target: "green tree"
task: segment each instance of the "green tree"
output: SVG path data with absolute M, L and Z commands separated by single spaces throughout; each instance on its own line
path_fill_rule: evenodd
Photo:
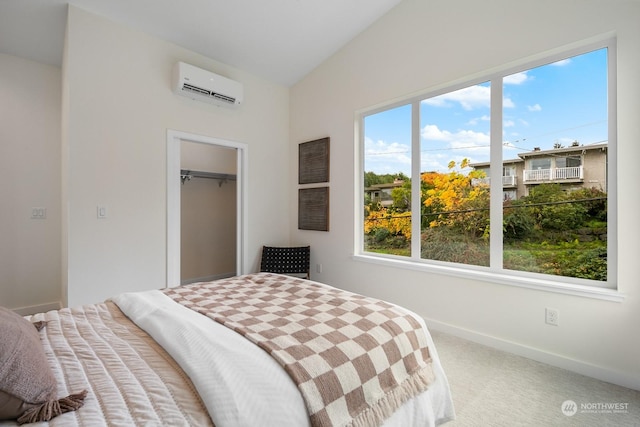
M 409 181 L 409 179 L 406 175 L 399 171 L 397 174 L 385 174 L 379 175 L 374 172 L 369 171 L 364 173 L 364 187 L 367 188 L 379 184 L 393 183 L 396 179 L 400 180 Z
M 533 213 L 530 209 L 526 208 L 524 200 L 520 199 L 521 200 L 508 200 L 503 203 L 503 228 L 504 238 L 507 240 L 521 240 L 530 236 L 535 231 L 535 221 Z
M 574 203 L 570 197 L 568 192 L 564 191 L 559 184 L 541 184 L 530 191 L 529 195 L 522 198 L 522 202 L 526 205 L 529 205 L 537 228 L 541 230 L 548 230 L 565 231 L 575 229 L 579 227 L 584 223 L 588 216 L 588 210 L 583 203 Z

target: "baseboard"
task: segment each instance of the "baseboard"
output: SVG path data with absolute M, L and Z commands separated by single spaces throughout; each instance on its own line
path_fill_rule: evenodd
M 424 318 L 429 329 L 442 332 L 480 344 L 560 368 L 616 385 L 640 391 L 640 377 L 588 363 L 520 344 L 441 322 L 432 319 Z
M 22 316 L 33 315 L 33 314 L 42 313 L 53 310 L 58 310 L 63 307 L 59 301 L 58 302 L 54 302 L 43 304 L 12 309 L 15 312 Z
M 200 282 L 207 282 L 226 278 L 235 276 L 237 274 L 234 272 L 230 272 L 226 273 L 219 274 L 206 276 L 181 280 L 181 285 L 183 285 Z

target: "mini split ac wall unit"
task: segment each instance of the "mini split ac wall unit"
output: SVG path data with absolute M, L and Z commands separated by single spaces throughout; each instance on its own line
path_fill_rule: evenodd
M 173 74 L 173 89 L 175 93 L 192 99 L 209 103 L 221 106 L 237 106 L 243 103 L 243 85 L 238 82 L 208 71 L 182 62 L 175 63 Z

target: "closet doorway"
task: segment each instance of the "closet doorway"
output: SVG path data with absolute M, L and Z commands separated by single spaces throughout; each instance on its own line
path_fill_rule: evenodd
M 243 274 L 245 262 L 245 186 L 247 146 L 243 144 L 208 137 L 169 130 L 167 137 L 167 287 Z

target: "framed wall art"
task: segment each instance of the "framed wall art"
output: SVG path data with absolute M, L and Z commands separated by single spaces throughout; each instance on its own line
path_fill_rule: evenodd
M 329 155 L 330 137 L 319 139 L 299 144 L 299 184 L 307 184 L 329 182 Z
M 298 229 L 305 230 L 329 231 L 329 187 L 318 187 L 314 188 L 303 188 L 299 189 L 298 200 Z

